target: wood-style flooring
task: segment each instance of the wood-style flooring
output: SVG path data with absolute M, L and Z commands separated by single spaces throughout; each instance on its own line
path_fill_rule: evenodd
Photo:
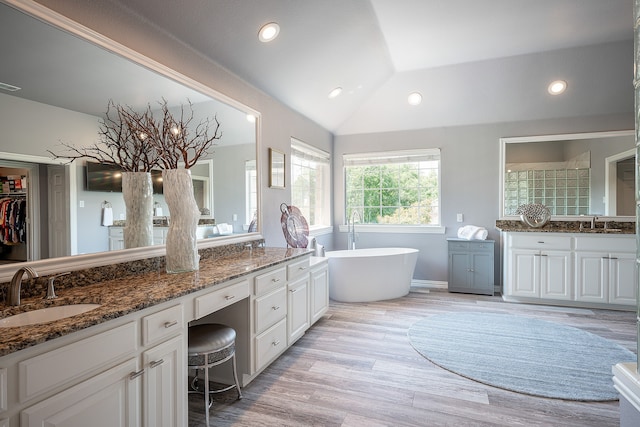
M 225 395 L 218 395 L 211 409 L 211 426 L 342 426 L 346 427 L 409 426 L 548 426 L 602 427 L 619 425 L 618 402 L 579 402 L 533 397 L 484 385 L 449 372 L 435 365 L 414 350 L 407 339 L 407 330 L 417 320 L 437 313 L 480 311 L 519 314 L 556 322 L 580 328 L 612 340 L 635 352 L 636 348 L 635 312 L 616 311 L 506 303 L 498 296 L 492 297 L 450 293 L 442 291 L 421 292 L 417 290 L 400 299 L 370 303 L 346 304 L 332 301 L 328 313 L 307 331 L 305 335 L 262 373 L 243 389 L 243 400 L 235 401 L 234 390 Z M 189 427 L 204 426 L 203 406 L 199 397 L 192 394 L 189 398 Z

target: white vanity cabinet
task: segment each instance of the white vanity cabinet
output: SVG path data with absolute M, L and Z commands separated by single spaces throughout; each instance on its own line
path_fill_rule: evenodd
M 627 306 L 635 306 L 636 302 L 637 276 L 635 258 L 636 244 L 635 235 L 618 235 L 591 233 L 560 233 L 504 232 L 504 275 L 503 298 L 508 301 L 534 302 L 539 299 L 548 302 L 567 303 L 571 305 L 590 305 L 606 307 Z
M 568 300 L 572 299 L 572 273 L 571 240 L 560 236 L 553 236 L 529 233 L 515 234 L 510 233 L 506 240 L 507 254 L 505 261 L 505 295 L 523 297 Z
M 286 266 L 281 266 L 254 277 L 254 289 L 252 297 L 253 311 L 253 343 L 254 359 L 252 374 L 261 370 L 272 360 L 282 353 L 287 347 L 287 291 Z
M 328 264 L 328 258 L 312 257 L 313 262 L 310 267 L 309 302 L 309 325 L 313 325 L 317 321 L 326 313 L 329 307 L 329 287 Z
M 635 238 L 618 238 L 621 236 L 601 237 L 579 237 L 575 240 L 576 272 L 576 299 L 580 301 L 600 303 L 634 305 L 636 304 L 636 271 Z
M 288 345 L 291 345 L 303 335 L 309 326 L 309 284 L 310 280 L 309 267 L 309 257 L 304 259 L 290 264 L 287 269 L 288 280 L 287 291 L 288 314 L 287 319 L 287 333 Z
M 109 250 L 111 251 L 124 249 L 124 238 L 123 227 L 110 226 L 108 230 Z

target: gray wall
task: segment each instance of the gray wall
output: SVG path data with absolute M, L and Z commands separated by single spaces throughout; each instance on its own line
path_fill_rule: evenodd
M 445 128 L 438 128 L 399 132 L 336 136 L 333 162 L 334 172 L 334 224 L 344 224 L 344 186 L 342 170 L 342 155 L 348 153 L 419 148 L 441 148 L 441 203 L 442 225 L 446 227 L 446 234 L 413 234 L 359 233 L 359 247 L 405 246 L 419 249 L 420 253 L 414 278 L 420 280 L 447 281 L 447 237 L 456 237 L 458 228 L 463 225 L 475 225 L 487 228 L 490 238 L 499 241 L 500 235 L 494 223 L 500 217 L 499 206 L 499 176 L 500 164 L 499 157 L 500 137 L 507 137 L 633 129 L 633 114 L 538 121 L 519 122 Z M 338 232 L 336 227 L 331 249 L 346 249 L 346 234 Z M 496 283 L 500 283 L 500 251 L 496 244 Z M 464 213 L 464 223 L 456 223 L 456 213 Z

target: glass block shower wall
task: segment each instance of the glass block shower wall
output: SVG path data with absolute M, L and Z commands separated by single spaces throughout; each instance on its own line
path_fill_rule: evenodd
M 588 215 L 590 210 L 590 169 L 563 169 L 510 171 L 505 174 L 505 215 L 514 215 L 518 207 L 524 204 L 535 203 L 542 204 L 548 207 L 552 215 Z

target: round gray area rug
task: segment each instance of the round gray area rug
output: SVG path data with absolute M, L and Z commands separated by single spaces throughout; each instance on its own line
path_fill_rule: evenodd
M 633 352 L 609 340 L 576 328 L 546 321 L 512 315 L 488 313 L 451 313 L 435 315 L 421 320 L 410 327 L 408 336 L 413 347 L 422 355 L 437 365 L 464 377 L 489 385 L 529 395 L 569 400 L 590 401 L 606 401 L 619 399 L 612 380 L 612 366 L 620 362 L 634 362 L 638 359 Z

